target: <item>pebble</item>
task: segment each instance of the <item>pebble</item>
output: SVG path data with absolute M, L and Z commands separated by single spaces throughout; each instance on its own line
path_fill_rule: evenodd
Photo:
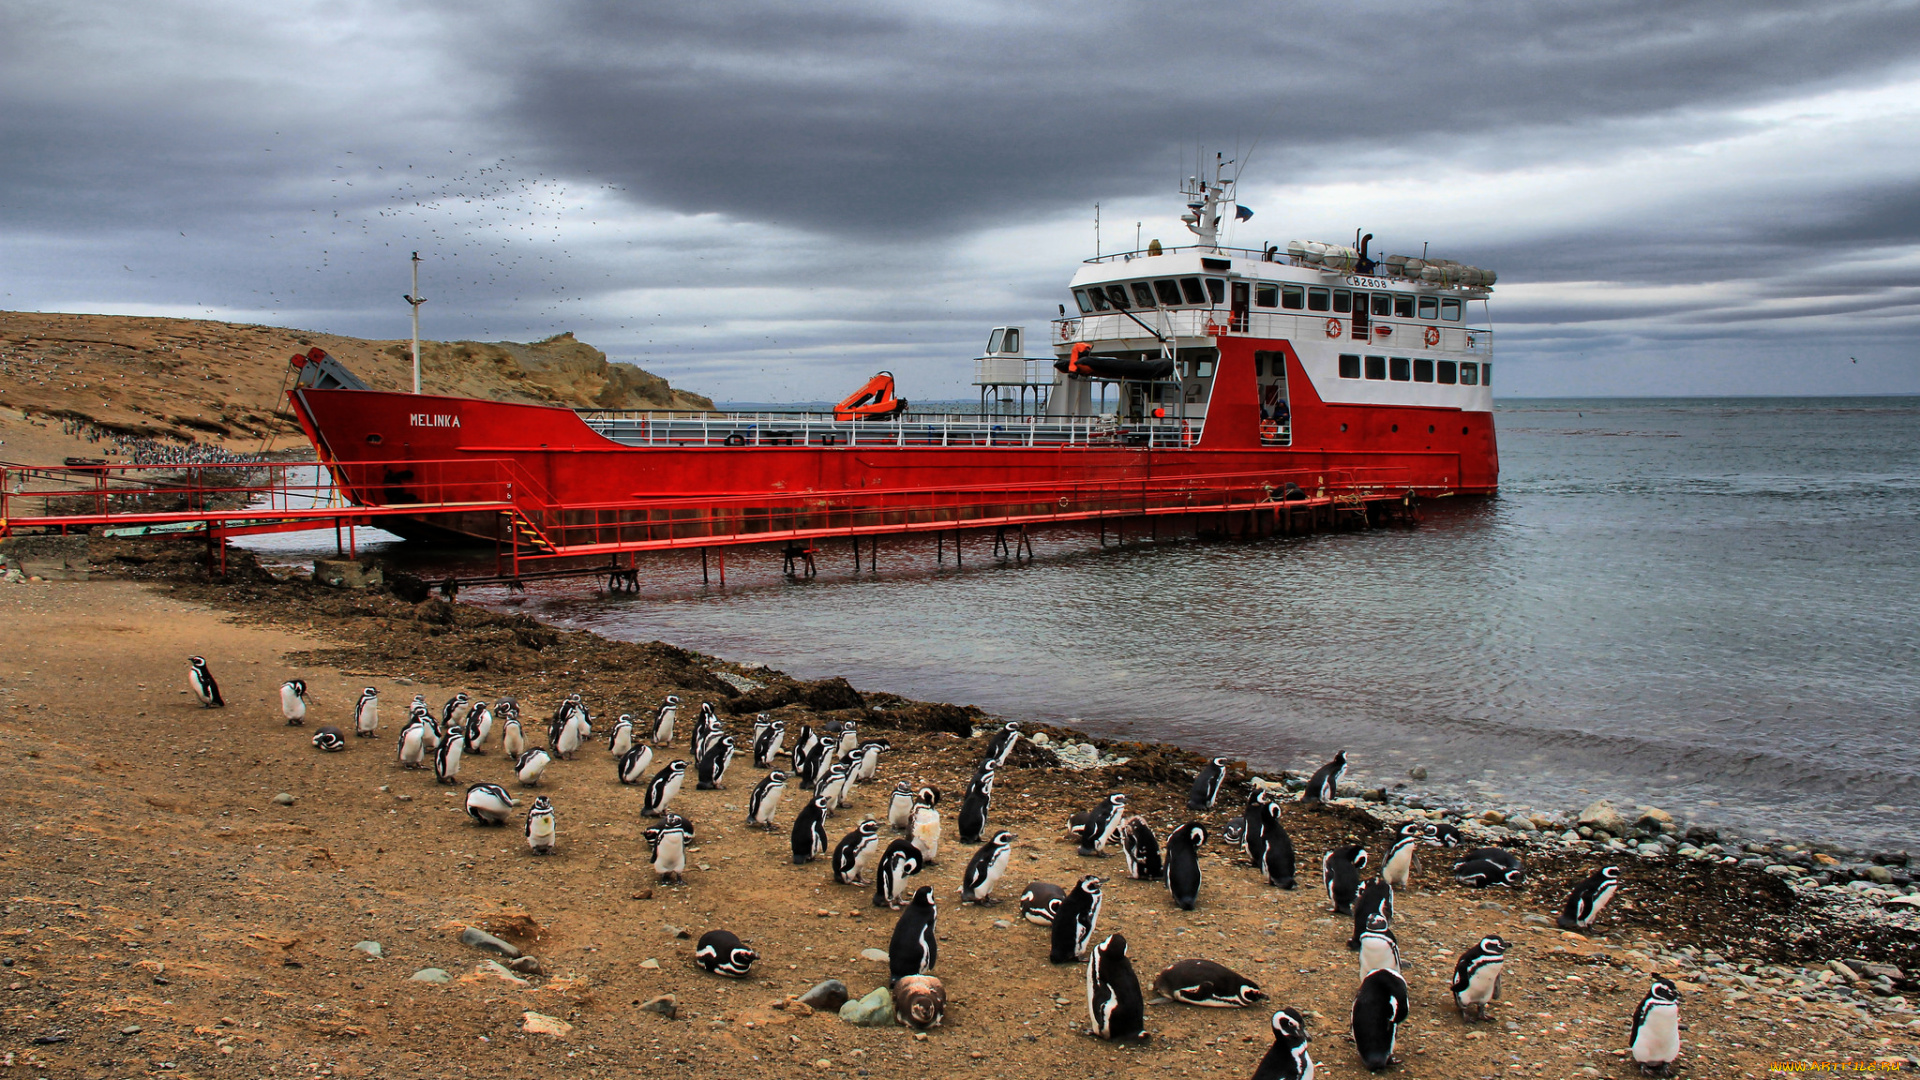
M 500 954 L 511 959 L 521 957 L 521 951 L 511 944 L 477 928 L 469 927 L 462 931 L 460 939 L 463 944 Z
M 885 951 L 875 948 L 868 948 L 862 950 L 859 956 L 863 959 L 871 961 L 886 962 L 889 960 L 889 954 Z
M 480 961 L 476 966 L 475 971 L 476 975 L 496 978 L 517 986 L 529 986 L 528 980 L 520 977 L 504 966 L 495 961 L 489 959 Z
M 663 928 L 668 935 L 676 939 L 685 940 L 691 939 L 692 935 L 687 931 L 671 924 L 666 924 Z
M 381 958 L 383 954 L 383 948 L 379 942 L 368 940 L 357 942 L 351 950 L 363 954 L 371 958 Z
M 1417 765 L 1409 768 L 1408 775 L 1411 780 L 1422 781 L 1428 778 L 1428 770 L 1423 766 Z
M 415 972 L 410 978 L 410 981 L 417 981 L 431 983 L 447 983 L 451 978 L 447 972 L 438 968 L 425 968 Z
M 657 958 L 649 958 L 642 961 L 639 965 L 642 969 L 658 970 L 661 966 Z
M 538 975 L 543 973 L 543 968 L 539 960 L 534 957 L 524 955 L 513 960 L 506 966 L 512 970 L 524 974 Z
M 996 928 L 1004 929 L 1012 927 L 1010 921 L 1003 919 L 994 919 L 992 925 Z
M 818 984 L 796 998 L 796 1001 L 817 1010 L 837 1012 L 850 996 L 847 987 L 841 980 L 829 979 Z
M 295 801 L 294 797 L 289 793 L 285 792 L 281 792 L 272 797 L 271 802 L 276 805 L 283 806 L 292 806 Z
M 639 1005 L 640 1011 L 656 1013 L 668 1019 L 674 1019 L 677 1015 L 677 1000 L 673 994 L 657 996 Z
M 839 1015 L 842 1020 L 858 1026 L 881 1027 L 892 1027 L 895 1021 L 891 989 L 882 985 L 860 999 L 847 1001 L 839 1010 Z
M 529 1011 L 523 1013 L 523 1021 L 522 1030 L 530 1033 L 544 1034 L 563 1039 L 573 1031 L 572 1025 L 563 1020 L 535 1012 Z

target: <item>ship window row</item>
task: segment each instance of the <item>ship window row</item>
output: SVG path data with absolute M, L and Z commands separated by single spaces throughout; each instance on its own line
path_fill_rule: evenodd
M 1413 318 L 1458 322 L 1464 317 L 1460 298 L 1400 293 L 1356 291 L 1344 288 L 1268 283 L 1253 284 L 1253 306 L 1262 308 L 1369 315 L 1374 317 Z M 1079 310 L 1084 314 L 1162 307 L 1224 305 L 1227 295 L 1225 279 L 1198 276 L 1087 286 L 1073 290 Z M 1247 303 L 1244 291 L 1236 296 L 1236 306 Z
M 1451 385 L 1491 385 L 1492 365 L 1487 363 L 1349 354 L 1340 354 L 1338 370 L 1339 377 L 1346 379 L 1363 379 L 1381 381 L 1405 381 Z

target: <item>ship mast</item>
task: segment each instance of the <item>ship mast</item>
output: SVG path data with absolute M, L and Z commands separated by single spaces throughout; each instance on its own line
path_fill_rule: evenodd
M 1181 191 L 1187 198 L 1188 212 L 1180 218 L 1199 239 L 1201 247 L 1218 251 L 1218 238 L 1223 208 L 1233 204 L 1233 190 L 1235 181 L 1224 176 L 1225 161 L 1222 153 L 1216 153 L 1215 177 L 1210 183 L 1197 175 L 1188 178 Z

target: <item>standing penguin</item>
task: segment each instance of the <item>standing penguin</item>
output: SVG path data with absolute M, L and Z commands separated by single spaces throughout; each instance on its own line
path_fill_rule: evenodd
M 465 811 L 477 823 L 483 825 L 505 825 L 509 811 L 516 805 L 511 794 L 498 784 L 486 783 L 476 783 L 468 788 L 465 801 Z
M 588 715 L 584 707 L 577 702 L 570 700 L 565 708 L 565 714 L 551 734 L 550 747 L 557 757 L 572 760 L 577 752 L 592 734 Z
M 871 782 L 876 774 L 880 753 L 891 749 L 891 744 L 889 740 L 882 738 L 865 741 L 858 749 L 858 763 L 854 776 L 861 782 Z
M 769 830 L 773 829 L 773 819 L 782 795 L 787 786 L 786 774 L 776 769 L 758 782 L 750 794 L 747 807 L 747 822 L 751 826 Z
M 543 795 L 537 797 L 527 816 L 525 834 L 529 847 L 536 856 L 550 854 L 556 843 L 556 827 L 553 809 L 547 797 Z
M 609 751 L 616 759 L 623 758 L 634 746 L 632 717 L 628 714 L 621 714 L 615 722 L 610 732 L 608 745 Z
M 816 796 L 826 800 L 829 814 L 840 806 L 840 798 L 850 771 L 850 766 L 843 763 L 836 763 L 818 775 L 813 789 Z
M 726 930 L 711 930 L 702 935 L 698 942 L 694 955 L 695 964 L 710 973 L 728 978 L 746 978 L 753 963 L 759 959 L 759 953 L 743 944 L 737 936 Z
M 1359 871 L 1367 864 L 1367 854 L 1361 845 L 1347 845 L 1327 852 L 1323 859 L 1323 880 L 1327 896 L 1336 914 L 1350 915 L 1360 887 Z
M 1620 887 L 1621 875 L 1618 868 L 1610 866 L 1596 871 L 1576 886 L 1569 896 L 1557 922 L 1560 928 L 1568 930 L 1585 930 L 1590 928 Z
M 516 715 L 508 715 L 503 718 L 502 745 L 502 752 L 508 759 L 517 761 L 528 749 L 521 722 Z
M 470 697 L 464 692 L 458 692 L 443 704 L 440 720 L 440 725 L 443 730 L 451 730 L 455 725 L 455 720 L 460 710 L 468 704 Z
M 280 697 L 283 714 L 289 726 L 302 726 L 306 715 L 308 702 L 307 685 L 303 679 L 289 679 L 280 686 Z
M 990 761 L 996 766 L 1004 765 L 1021 736 L 1019 721 L 1009 721 L 993 736 L 988 745 L 983 761 Z
M 1274 1041 L 1256 1068 L 1251 1080 L 1314 1080 L 1315 1065 L 1306 1047 L 1311 1040 L 1306 1032 L 1304 1018 L 1294 1008 L 1284 1008 L 1272 1014 L 1271 1025 Z
M 1091 1033 L 1107 1041 L 1144 1040 L 1144 1003 L 1138 979 L 1128 956 L 1126 938 L 1121 934 L 1112 934 L 1093 951 L 1087 966 L 1087 991 Z
M 1134 815 L 1127 818 L 1120 831 L 1122 849 L 1129 877 L 1136 880 L 1162 880 L 1165 875 L 1159 844 L 1150 824 L 1142 816 Z
M 1366 883 L 1357 896 L 1353 906 L 1353 932 L 1348 945 L 1348 949 L 1357 950 L 1361 947 L 1361 935 L 1366 928 L 1370 917 L 1377 915 L 1390 922 L 1395 917 L 1393 888 L 1382 879 L 1377 878 Z
M 1191 811 L 1204 811 L 1212 809 L 1224 782 L 1229 762 L 1227 758 L 1214 758 L 1197 773 L 1188 795 L 1187 808 Z
M 1382 879 L 1396 889 L 1407 889 L 1416 848 L 1424 844 L 1433 843 L 1426 837 L 1423 822 L 1409 822 L 1402 826 L 1382 863 L 1380 874 Z
M 880 857 L 875 877 L 875 893 L 873 906 L 898 909 L 904 901 L 905 878 L 920 873 L 923 863 L 919 850 L 906 838 L 897 838 L 889 844 Z
M 1672 1063 L 1679 1055 L 1681 1047 L 1678 1020 L 1678 991 L 1675 983 L 1655 974 L 1648 992 L 1636 1009 L 1630 1031 L 1630 1051 L 1642 1073 L 1667 1075 Z
M 793 863 L 797 865 L 805 864 L 827 852 L 829 843 L 824 823 L 827 810 L 827 800 L 815 796 L 796 817 L 791 831 L 791 851 Z
M 1097 923 L 1102 901 L 1102 885 L 1100 877 L 1090 875 L 1080 879 L 1066 896 L 1055 913 L 1052 922 L 1050 961 L 1057 964 L 1084 957 L 1090 945 Z
M 654 756 L 654 751 L 652 745 L 642 742 L 633 746 L 622 756 L 617 764 L 617 775 L 620 783 L 630 785 L 642 782 L 645 778 Z
M 1267 810 L 1272 801 L 1271 795 L 1264 788 L 1254 787 L 1249 794 L 1242 821 L 1241 841 L 1250 864 L 1260 870 L 1265 864 L 1265 830 L 1269 817 Z
M 985 760 L 968 787 L 957 822 L 961 843 L 978 843 L 986 827 L 997 767 L 992 759 Z
M 537 786 L 545 770 L 551 762 L 551 755 L 545 750 L 536 748 L 525 751 L 516 762 L 515 771 L 518 782 L 524 786 Z
M 1184 910 L 1195 910 L 1201 883 L 1201 873 L 1198 852 L 1207 839 L 1206 829 L 1199 822 L 1190 822 L 1174 830 L 1169 836 L 1167 842 L 1166 881 L 1176 905 Z
M 677 695 L 669 694 L 656 713 L 651 732 L 651 741 L 658 746 L 672 743 L 680 699 Z
M 1498 935 L 1483 938 L 1460 957 L 1456 965 L 1450 988 L 1463 1020 L 1487 1019 L 1489 1003 L 1497 999 L 1507 945 Z
M 802 771 L 802 762 L 811 756 L 821 740 L 810 724 L 802 724 L 796 735 L 794 745 L 789 754 L 790 760 L 796 773 Z
M 376 687 L 366 687 L 355 706 L 353 716 L 353 724 L 356 737 L 371 737 L 376 734 L 379 722 L 378 713 L 378 692 Z
M 721 725 L 719 719 L 709 703 L 703 702 L 698 715 L 693 725 L 689 743 L 690 756 L 697 762 L 721 733 Z
M 1181 959 L 1162 971 L 1153 983 L 1157 1004 L 1164 1000 L 1206 1007 L 1246 1007 L 1267 999 L 1267 995 L 1254 982 L 1216 962 L 1203 959 Z
M 756 733 L 753 748 L 753 763 L 756 768 L 770 768 L 775 757 L 779 755 L 784 738 L 785 730 L 784 720 L 772 720 L 765 729 Z
M 909 828 L 909 836 L 926 864 L 937 863 L 941 836 L 941 819 L 936 807 L 940 797 L 937 789 L 926 785 L 917 794 Z
M 673 800 L 681 790 L 687 770 L 687 762 L 676 758 L 658 772 L 648 786 L 642 810 L 643 817 L 660 817 L 666 814 Z
M 662 880 L 678 882 L 684 880 L 686 846 L 694 834 L 692 825 L 679 814 L 666 813 L 659 824 L 645 830 L 643 835 L 651 847 L 653 869 Z
M 868 853 L 878 847 L 879 824 L 870 817 L 846 835 L 834 849 L 832 860 L 833 877 L 836 884 L 857 885 L 867 884 L 860 874 Z
M 705 756 L 699 759 L 697 789 L 708 790 L 720 788 L 724 782 L 725 775 L 735 752 L 736 740 L 731 735 L 723 735 L 710 742 Z
M 329 726 L 324 726 L 316 732 L 311 741 L 316 748 L 329 752 L 337 752 L 345 750 L 348 744 L 343 734 L 337 727 Z
M 890 941 L 889 954 L 890 984 L 910 975 L 923 974 L 933 971 L 938 959 L 937 910 L 931 886 L 920 886 L 897 921 Z
M 1084 857 L 1102 855 L 1106 845 L 1114 839 L 1125 817 L 1124 812 L 1127 800 L 1124 794 L 1116 792 L 1110 794 L 1091 811 L 1085 823 L 1079 830 L 1079 854 Z
M 1362 981 L 1353 1007 L 1351 1019 L 1354 1043 L 1364 1065 L 1370 1072 L 1378 1072 L 1395 1063 L 1394 1052 L 1398 1026 L 1407 1019 L 1409 1011 L 1408 987 L 1399 972 L 1391 968 L 1382 968 L 1371 973 Z
M 442 742 L 435 755 L 434 769 L 436 781 L 443 784 L 454 784 L 457 780 L 466 743 L 464 730 L 456 728 Z
M 1339 751 L 1332 760 L 1315 772 L 1302 795 L 1302 802 L 1324 804 L 1332 802 L 1337 796 L 1339 783 L 1347 767 L 1347 759 L 1345 751 Z
M 915 802 L 915 795 L 912 786 L 904 779 L 896 784 L 889 798 L 888 819 L 889 825 L 894 829 L 904 831 L 910 826 Z
M 1360 963 L 1360 976 L 1363 980 L 1374 971 L 1384 968 L 1400 969 L 1400 959 L 1396 939 L 1391 930 L 1387 919 L 1378 914 L 1368 916 L 1365 926 L 1358 933 L 1358 948 Z
M 842 723 L 837 744 L 836 755 L 843 758 L 853 753 L 860 744 L 857 722 L 849 720 Z
M 1297 886 L 1296 853 L 1290 836 L 1279 820 L 1280 807 L 1276 804 L 1269 803 L 1262 807 L 1264 818 L 1263 837 L 1265 846 L 1262 867 L 1267 884 L 1291 891 Z
M 1018 899 L 1023 918 L 1036 925 L 1051 926 L 1059 908 L 1066 898 L 1066 891 L 1051 883 L 1036 881 L 1030 883 Z
M 191 656 L 189 662 L 188 687 L 205 708 L 221 708 L 225 704 L 216 681 L 205 659 L 199 656 Z
M 1001 830 L 979 848 L 969 862 L 963 874 L 960 892 L 962 900 L 984 905 L 994 903 L 992 892 L 1003 876 L 1011 855 L 1011 844 L 1016 837 L 1011 831 Z
M 402 767 L 412 769 L 421 767 L 425 758 L 425 733 L 428 723 L 424 716 L 416 715 L 401 729 L 397 742 L 397 756 Z
M 494 714 L 492 708 L 485 701 L 478 701 L 471 706 L 465 721 L 466 743 L 466 752 L 470 754 L 484 754 L 484 747 L 491 734 L 494 724 Z

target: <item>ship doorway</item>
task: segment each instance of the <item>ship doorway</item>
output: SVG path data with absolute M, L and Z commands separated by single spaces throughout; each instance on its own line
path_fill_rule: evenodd
M 1355 292 L 1352 297 L 1352 325 L 1351 336 L 1352 340 L 1370 340 L 1371 335 L 1370 320 L 1370 295 L 1363 292 Z
M 1231 293 L 1231 305 L 1230 328 L 1233 332 L 1246 332 L 1248 328 L 1249 312 L 1249 283 L 1242 281 L 1232 282 Z
M 1288 446 L 1291 442 L 1291 418 L 1285 353 L 1277 351 L 1255 351 L 1256 376 L 1259 395 L 1261 445 L 1266 446 Z

